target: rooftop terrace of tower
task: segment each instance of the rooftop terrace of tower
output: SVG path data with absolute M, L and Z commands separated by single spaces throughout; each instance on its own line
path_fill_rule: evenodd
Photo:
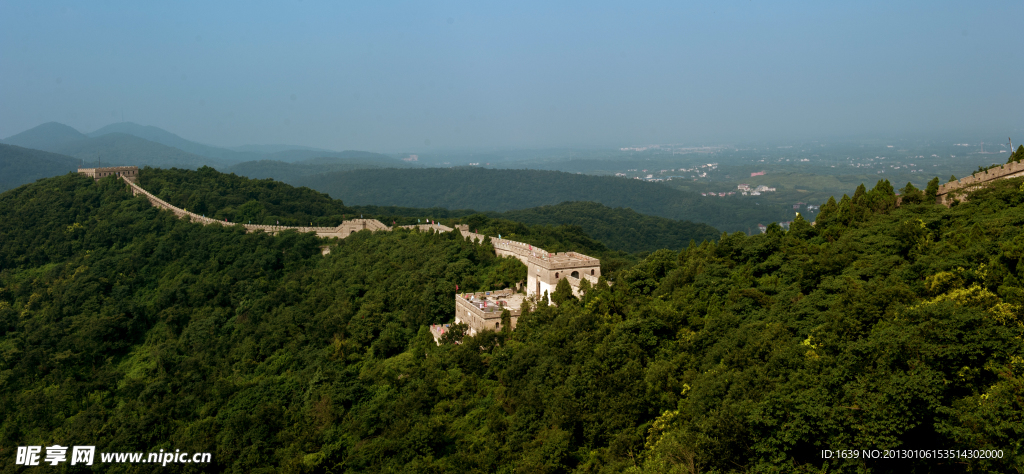
M 538 253 L 530 257 L 529 261 L 543 268 L 552 270 L 556 269 L 586 267 L 593 266 L 600 266 L 600 259 L 595 258 L 575 252 L 546 253 Z
M 514 329 L 520 314 L 525 295 L 518 293 L 511 289 L 504 290 L 456 294 L 456 307 L 455 322 L 467 324 L 471 335 L 484 330 L 501 330 L 501 317 L 503 310 L 510 310 L 509 329 Z M 435 334 L 435 338 L 440 337 Z

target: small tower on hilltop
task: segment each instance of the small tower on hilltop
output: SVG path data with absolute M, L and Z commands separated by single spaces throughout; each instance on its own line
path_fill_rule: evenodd
M 78 173 L 91 177 L 97 181 L 107 176 L 115 175 L 137 184 L 138 176 L 138 166 L 121 166 L 119 167 L 112 167 L 82 168 L 78 168 Z

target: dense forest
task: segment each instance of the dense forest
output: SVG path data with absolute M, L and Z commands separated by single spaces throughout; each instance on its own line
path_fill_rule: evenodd
M 660 250 L 558 304 L 528 308 L 515 331 L 467 336 L 455 332 L 438 346 L 425 325 L 450 321 L 456 285 L 465 290 L 501 288 L 526 276 L 517 260 L 496 258 L 488 244 L 465 242 L 455 233 L 402 231 L 354 234 L 322 257 L 316 237 L 289 232 L 276 236 L 184 222 L 128 194 L 119 182 L 65 174 L 0 194 L 0 434 L 3 446 L 96 444 L 98 451 L 213 451 L 211 466 L 174 465 L 169 472 L 426 472 L 1009 472 L 1024 466 L 1024 323 L 1024 264 L 1024 181 L 1002 180 L 950 209 L 929 203 L 928 192 L 905 187 L 901 208 L 888 181 L 825 204 L 815 226 L 798 219 L 787 233 L 774 224 L 762 235 L 727 234 L 718 241 Z M 999 459 L 822 459 L 821 449 L 924 449 L 999 450 Z M 307 216 L 333 211 L 328 201 L 303 209 L 274 208 L 291 199 L 272 190 L 256 197 L 268 211 Z M 103 472 L 150 472 L 137 465 L 94 465 Z M 6 449 L 3 470 L 13 472 L 12 449 Z
M 678 190 L 664 184 L 605 176 L 594 176 L 553 171 L 468 168 L 429 168 L 425 169 L 367 169 L 329 173 L 307 177 L 291 183 L 310 187 L 353 205 L 387 205 L 413 207 L 438 207 L 500 212 L 556 204 L 569 201 L 591 201 L 615 208 L 628 208 L 643 214 L 706 224 L 723 231 L 756 231 L 757 224 L 791 220 L 794 216 L 791 208 L 781 207 L 769 208 L 742 201 L 707 198 L 695 193 Z

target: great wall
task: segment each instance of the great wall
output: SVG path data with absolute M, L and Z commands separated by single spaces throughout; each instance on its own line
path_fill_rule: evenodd
M 995 180 L 1024 176 L 1024 162 L 1013 162 L 991 168 L 982 172 L 975 173 L 970 176 L 946 183 L 939 186 L 936 202 L 948 207 L 955 201 L 965 201 L 968 193 L 978 189 Z
M 552 293 L 560 280 L 564 279 L 568 281 L 575 295 L 579 296 L 583 279 L 594 285 L 600 277 L 600 260 L 574 252 L 551 253 L 522 242 L 492 237 L 472 232 L 465 224 L 453 228 L 436 223 L 398 226 L 423 231 L 447 232 L 458 231 L 462 237 L 477 242 L 484 242 L 488 237 L 497 255 L 517 258 L 528 267 L 525 296 L 511 289 L 486 292 L 456 294 L 455 299 L 455 323 L 466 323 L 471 334 L 486 330 L 501 330 L 505 323 L 514 329 L 524 301 L 529 299 L 536 300 Z M 138 185 L 138 167 L 115 167 L 110 168 L 80 168 L 78 172 L 98 180 L 108 176 L 115 176 L 126 183 L 134 196 L 143 196 L 154 206 L 171 212 L 180 218 L 207 225 L 242 226 L 248 232 L 264 232 L 275 235 L 283 231 L 312 232 L 323 238 L 345 238 L 358 231 L 392 231 L 391 227 L 375 219 L 349 219 L 335 227 L 244 224 L 210 218 L 177 207 L 157 197 Z M 955 201 L 964 201 L 968 192 L 978 189 L 991 181 L 1024 175 L 1024 163 L 1014 162 L 987 170 L 939 186 L 936 202 L 948 207 Z M 451 325 L 431 325 L 435 339 L 439 339 Z M 508 322 L 502 322 L 503 310 L 508 310 L 511 316 Z M 324 254 L 329 254 L 329 246 L 324 246 Z
M 594 285 L 601 276 L 600 260 L 575 252 L 551 253 L 526 243 L 491 237 L 472 232 L 466 224 L 453 228 L 435 223 L 396 227 L 424 231 L 445 232 L 458 231 L 464 239 L 482 243 L 489 238 L 497 256 L 518 258 L 528 269 L 525 297 L 510 289 L 488 292 L 456 294 L 455 323 L 466 324 L 471 335 L 484 330 L 498 330 L 502 328 L 501 315 L 503 309 L 508 309 L 512 315 L 508 323 L 511 329 L 515 328 L 522 302 L 527 299 L 537 300 L 547 294 L 549 299 L 560 279 L 567 280 L 574 294 L 578 296 L 583 279 Z M 392 231 L 391 227 L 375 219 L 355 219 L 344 221 L 336 227 L 264 225 L 238 223 L 209 218 L 170 204 L 142 188 L 138 183 L 138 167 L 131 166 L 107 168 L 80 168 L 77 172 L 98 180 L 112 175 L 125 182 L 133 196 L 143 196 L 154 206 L 171 212 L 179 218 L 206 225 L 241 226 L 249 233 L 264 232 L 275 235 L 283 231 L 314 232 L 318 237 L 343 239 L 358 231 Z M 431 331 L 437 340 L 446 331 L 449 325 L 433 325 Z M 325 245 L 323 253 L 329 255 L 329 247 Z

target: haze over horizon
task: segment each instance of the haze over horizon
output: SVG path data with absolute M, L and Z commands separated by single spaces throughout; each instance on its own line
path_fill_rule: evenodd
M 159 127 L 191 140 L 218 146 L 283 143 L 338 150 L 355 149 L 389 152 L 491 147 L 556 147 L 813 139 L 849 136 L 952 133 L 1004 136 L 1024 132 L 1024 98 L 1019 85 L 1024 69 L 1020 38 L 1024 2 L 910 2 L 895 6 L 881 2 L 829 5 L 789 2 L 769 6 L 747 1 L 709 5 L 578 3 L 554 6 L 534 2 L 485 7 L 467 2 L 342 5 L 310 0 L 275 7 L 237 2 L 209 5 L 193 2 L 158 5 L 117 2 L 102 4 L 5 2 L 0 7 L 0 136 L 6 137 L 53 120 L 87 133 L 123 120 Z

